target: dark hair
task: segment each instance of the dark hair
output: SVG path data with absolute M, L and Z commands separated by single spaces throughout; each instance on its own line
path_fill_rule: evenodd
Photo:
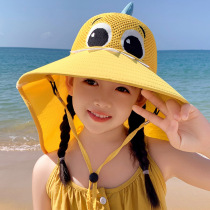
M 146 147 L 144 139 L 144 129 L 142 129 L 138 131 L 131 141 L 131 147 L 130 145 L 131 153 L 134 158 L 138 160 L 140 166 L 143 171 L 149 169 L 149 160 L 148 160 Z M 151 180 L 149 174 L 145 174 L 144 176 L 145 180 L 145 184 L 146 192 L 148 198 L 150 202 L 153 207 L 157 207 L 160 206 L 159 200 Z M 145 120 L 146 119 L 132 111 L 131 114 L 128 119 L 129 127 L 128 133 L 130 134 L 133 131 L 137 128 L 143 123 L 144 123 Z M 145 106 L 142 107 L 145 108 Z
M 70 129 L 71 129 L 69 125 L 67 115 L 65 110 L 65 114 L 64 114 L 62 123 L 60 125 L 61 134 L 60 136 L 61 140 L 58 151 L 57 153 L 59 158 L 63 158 L 61 159 L 60 160 L 60 174 L 59 172 L 61 182 L 65 185 L 71 180 L 71 177 L 69 171 L 67 167 L 64 159 L 65 155 L 65 153 L 68 147 L 68 143 L 70 138 Z M 67 107 L 72 117 L 73 118 L 75 114 L 72 103 L 72 97 L 69 95 L 68 94 L 67 101 Z
M 149 166 L 149 161 L 147 157 L 147 153 L 144 140 L 144 134 L 143 129 L 142 129 L 137 132 L 137 133 L 133 138 L 131 141 L 131 153 L 139 162 L 139 164 L 143 171 L 148 170 Z M 60 138 L 61 136 L 61 141 L 59 146 L 58 155 L 59 158 L 63 158 L 65 157 L 65 153 L 68 147 L 68 143 L 70 138 L 70 129 L 66 113 L 65 113 L 63 117 L 63 121 L 60 126 L 61 133 Z M 147 196 L 153 207 L 156 207 L 160 205 L 159 200 L 154 188 L 151 180 L 149 174 L 145 174 L 145 185 Z M 131 114 L 128 119 L 129 127 L 128 133 L 130 133 L 136 129 L 141 124 L 145 121 L 145 119 L 133 111 L 132 110 Z M 71 177 L 69 171 L 67 167 L 64 159 L 60 159 L 60 178 L 61 182 L 65 185 L 71 180 Z M 72 97 L 68 95 L 67 100 L 67 107 L 72 117 L 72 119 L 75 114 L 72 103 Z

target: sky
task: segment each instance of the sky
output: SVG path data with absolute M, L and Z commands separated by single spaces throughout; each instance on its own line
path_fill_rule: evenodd
M 131 1 L 129 0 L 73 0 L 75 1 L 67 0 L 0 0 L 0 47 L 28 47 L 43 48 L 70 49 L 79 30 L 88 19 L 98 14 L 110 12 L 121 12 L 126 5 Z M 209 13 L 210 4 L 210 0 L 137 0 L 133 0 L 134 6 L 133 16 L 140 20 L 148 26 L 153 33 L 155 38 L 158 50 L 210 50 L 210 11 Z

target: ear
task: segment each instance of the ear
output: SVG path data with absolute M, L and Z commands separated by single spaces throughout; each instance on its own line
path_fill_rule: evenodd
M 69 95 L 73 96 L 73 79 L 75 78 L 68 76 L 66 76 L 66 85 L 68 92 Z
M 136 102 L 135 105 L 137 105 L 141 107 L 143 107 L 145 104 L 147 100 L 141 93 L 142 92 L 140 92 Z

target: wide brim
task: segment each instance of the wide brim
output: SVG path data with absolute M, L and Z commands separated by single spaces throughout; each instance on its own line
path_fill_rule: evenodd
M 65 102 L 68 94 L 65 82 L 65 76 L 79 77 L 92 78 L 115 82 L 149 90 L 155 92 L 157 96 L 166 101 L 171 98 L 175 99 L 180 103 L 188 103 L 187 100 L 166 82 L 150 69 L 136 60 L 128 57 L 120 53 L 103 50 L 92 50 L 90 51 L 85 51 L 79 52 L 34 70 L 26 73 L 18 80 L 17 87 L 19 91 L 30 111 L 35 122 L 39 134 L 40 144 L 44 153 L 48 153 L 57 149 L 60 141 L 60 126 L 64 113 L 64 109 L 62 105 L 53 93 L 52 88 L 46 76 L 51 75 L 55 81 L 58 91 Z M 152 108 L 147 106 L 147 110 Z M 78 125 L 82 125 L 79 121 Z

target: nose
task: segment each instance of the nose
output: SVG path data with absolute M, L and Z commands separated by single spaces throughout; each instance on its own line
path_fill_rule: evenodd
M 111 103 L 107 100 L 98 99 L 94 101 L 94 105 L 98 107 L 105 108 L 110 108 L 111 107 Z

